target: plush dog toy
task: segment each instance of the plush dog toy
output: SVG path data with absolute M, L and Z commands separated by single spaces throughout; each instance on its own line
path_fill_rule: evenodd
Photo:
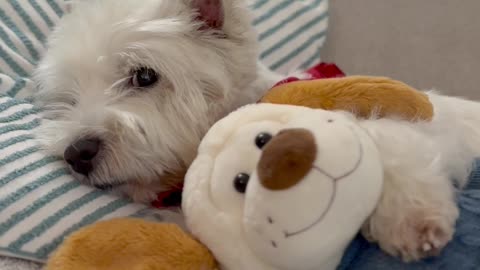
M 228 270 L 259 269 L 265 270 L 298 269 L 311 270 L 315 269 L 332 270 L 337 267 L 345 250 L 367 218 L 374 210 L 381 193 L 383 178 L 383 165 L 373 139 L 358 125 L 350 114 L 286 105 L 258 104 L 245 107 L 217 123 L 203 139 L 196 159 L 190 168 L 185 181 L 183 207 L 187 224 L 194 235 L 211 250 L 221 265 Z
M 400 82 L 384 78 L 366 77 L 339 78 L 293 82 L 278 85 L 262 98 L 262 103 L 289 104 L 294 106 L 265 104 L 253 105 L 233 114 L 213 127 L 200 147 L 199 156 L 188 173 L 183 205 L 193 237 L 174 225 L 152 223 L 134 219 L 115 220 L 94 224 L 71 235 L 51 257 L 46 270 L 74 269 L 216 269 L 213 256 L 195 237 L 212 250 L 217 260 L 227 269 L 281 269 L 299 265 L 312 266 L 322 265 L 327 269 L 333 269 L 340 259 L 345 248 L 376 204 L 382 184 L 381 169 L 378 155 L 370 138 L 353 123 L 353 119 L 346 114 L 310 109 L 306 107 L 355 112 L 360 117 L 376 116 L 428 121 L 432 119 L 433 108 L 427 96 Z M 270 139 L 273 144 L 265 148 L 260 158 L 260 150 Z M 286 132 L 273 136 L 274 132 L 285 128 Z M 288 149 L 302 150 L 285 155 Z M 313 146 L 314 141 L 322 145 L 321 149 Z M 294 249 L 287 241 L 294 241 Z M 282 181 L 271 181 L 278 176 Z M 259 237 L 262 232 L 269 237 Z M 323 196 L 312 196 L 321 192 Z

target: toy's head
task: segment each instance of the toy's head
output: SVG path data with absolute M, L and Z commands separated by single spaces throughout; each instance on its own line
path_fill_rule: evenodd
M 383 174 L 380 158 L 374 143 L 366 132 L 357 125 L 357 121 L 351 114 L 284 105 L 259 104 L 245 107 L 233 113 L 216 124 L 208 133 L 200 146 L 198 156 L 187 174 L 184 192 L 183 205 L 187 223 L 192 233 L 210 249 L 220 263 L 226 269 L 335 269 L 344 251 L 365 220 L 373 211 L 381 193 Z

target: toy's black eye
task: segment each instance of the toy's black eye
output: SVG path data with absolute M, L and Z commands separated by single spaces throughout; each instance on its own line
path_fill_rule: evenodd
M 131 83 L 134 87 L 141 88 L 146 88 L 152 86 L 156 83 L 158 82 L 158 75 L 154 70 L 150 68 L 143 67 L 137 69 L 132 72 L 132 76 Z
M 239 173 L 235 178 L 233 184 L 234 184 L 234 188 L 240 193 L 245 193 L 247 186 L 249 181 L 250 175 L 249 175 L 245 173 Z
M 272 139 L 272 135 L 268 133 L 261 133 L 256 137 L 255 142 L 256 146 L 260 149 L 261 149 Z

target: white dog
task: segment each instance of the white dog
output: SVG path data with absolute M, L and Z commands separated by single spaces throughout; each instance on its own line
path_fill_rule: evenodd
M 63 20 L 50 39 L 49 50 L 39 67 L 36 76 L 40 89 L 37 98 L 39 105 L 45 107 L 45 123 L 40 137 L 47 149 L 65 158 L 77 179 L 101 187 L 114 186 L 137 201 L 148 202 L 153 200 L 158 192 L 182 181 L 186 169 L 196 155 L 196 149 L 203 135 L 214 122 L 239 106 L 257 101 L 265 91 L 280 79 L 257 62 L 256 36 L 251 26 L 246 1 L 236 0 L 141 0 L 90 0 L 79 2 Z
M 100 187 L 112 187 L 140 202 L 148 202 L 155 199 L 157 193 L 182 181 L 185 171 L 194 158 L 201 138 L 215 121 L 242 105 L 254 102 L 280 78 L 257 62 L 256 36 L 251 26 L 246 0 L 85 0 L 78 3 L 59 25 L 49 42 L 49 49 L 36 73 L 39 90 L 36 100 L 44 108 L 45 118 L 39 137 L 46 149 L 65 158 L 76 178 L 83 182 Z M 435 181 L 447 181 L 444 175 L 430 175 L 415 159 L 424 155 L 413 147 L 404 155 L 410 162 L 406 165 L 390 170 L 383 198 L 375 214 L 365 227 L 365 234 L 378 241 L 385 250 L 408 259 L 416 259 L 428 255 L 429 246 L 422 246 L 417 234 L 424 225 L 434 229 L 425 232 L 436 234 L 434 245 L 440 247 L 450 238 L 457 213 L 453 203 L 453 187 L 446 189 L 444 184 L 436 188 Z M 459 100 L 455 113 L 445 114 L 445 126 L 439 125 L 442 129 L 428 136 L 435 136 L 460 129 L 470 129 L 460 141 L 450 141 L 448 135 L 440 138 L 444 141 L 437 147 L 446 147 L 455 158 L 448 159 L 454 169 L 478 153 L 478 105 Z M 453 175 L 466 180 L 466 169 Z M 392 145 L 391 151 L 405 151 Z

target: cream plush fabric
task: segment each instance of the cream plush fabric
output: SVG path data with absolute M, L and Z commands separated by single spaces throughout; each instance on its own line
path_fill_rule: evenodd
M 214 125 L 202 141 L 197 158 L 187 174 L 183 196 L 183 208 L 188 226 L 194 235 L 211 250 L 225 270 L 259 269 L 268 270 L 290 269 L 309 270 L 314 269 L 333 270 L 339 264 L 345 250 L 366 219 L 374 210 L 381 193 L 383 180 L 383 166 L 375 144 L 365 130 L 359 127 L 351 114 L 283 105 L 260 104 L 247 106 L 236 111 Z M 295 178 L 295 174 L 304 169 L 304 160 L 311 153 L 313 157 L 304 176 Z M 302 149 L 296 159 L 292 159 L 297 149 Z M 277 188 L 271 186 L 285 184 L 289 187 Z M 288 181 L 295 180 L 299 182 L 288 185 Z M 277 164 L 285 164 L 289 168 L 282 167 Z

